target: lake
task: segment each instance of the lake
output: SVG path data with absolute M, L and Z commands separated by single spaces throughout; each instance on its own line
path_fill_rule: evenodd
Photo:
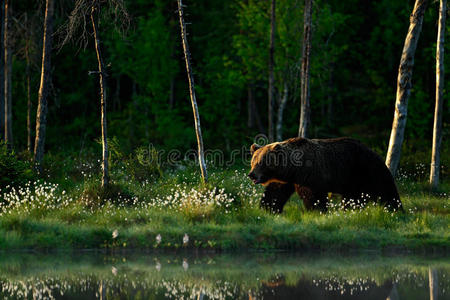
M 213 254 L 182 251 L 175 254 L 132 252 L 106 254 L 86 251 L 88 252 L 43 254 L 29 253 L 0 253 L 0 299 L 205 299 L 408 299 L 450 299 L 450 257 L 441 255 L 414 256 L 410 255 L 382 255 L 374 253 L 359 253 L 342 255 L 277 253 Z

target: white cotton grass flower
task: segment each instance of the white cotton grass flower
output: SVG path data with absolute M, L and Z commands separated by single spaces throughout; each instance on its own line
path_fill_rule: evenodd
M 183 266 L 184 271 L 187 271 L 189 267 L 189 265 L 187 261 L 187 259 L 183 259 L 182 268 Z
M 156 237 L 156 243 L 159 244 L 161 243 L 162 239 L 161 235 L 159 233 Z
M 117 229 L 115 229 L 112 233 L 112 238 L 115 239 L 117 238 L 119 234 Z

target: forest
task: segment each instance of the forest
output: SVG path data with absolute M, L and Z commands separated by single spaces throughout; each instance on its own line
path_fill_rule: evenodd
M 180 242 L 185 230 L 190 232 L 190 247 L 227 249 L 248 248 L 362 248 L 400 246 L 408 249 L 449 248 L 450 183 L 449 179 L 450 147 L 448 141 L 450 108 L 447 96 L 450 86 L 444 75 L 450 64 L 442 54 L 449 51 L 446 1 L 360 0 L 241 0 L 223 1 L 201 0 L 87 0 L 65 1 L 3 0 L 0 69 L 0 166 L 0 248 L 50 248 L 63 243 L 68 247 L 83 248 L 148 247 L 147 236 L 153 237 L 149 247 L 177 248 L 187 246 Z M 299 199 L 290 201 L 281 219 L 261 210 L 257 205 L 263 189 L 248 180 L 250 145 L 255 142 L 275 142 L 298 136 L 312 138 L 352 137 L 361 141 L 381 156 L 395 176 L 407 215 L 394 215 L 379 207 L 367 207 L 364 215 L 360 210 L 344 212 L 338 201 L 326 215 L 305 211 Z M 361 238 L 352 242 L 354 234 L 361 231 Z M 221 238 L 224 229 L 231 234 Z

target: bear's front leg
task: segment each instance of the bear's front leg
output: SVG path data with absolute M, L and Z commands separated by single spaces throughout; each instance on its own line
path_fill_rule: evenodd
M 293 193 L 295 189 L 293 184 L 272 183 L 267 186 L 265 190 L 262 198 L 260 202 L 260 207 L 270 211 L 274 213 L 281 213 L 285 204 Z

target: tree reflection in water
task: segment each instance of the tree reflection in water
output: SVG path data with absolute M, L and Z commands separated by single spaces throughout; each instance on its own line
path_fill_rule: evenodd
M 0 257 L 0 298 L 12 299 L 201 299 L 377 299 L 442 299 L 450 298 L 450 260 L 445 257 L 428 258 L 409 256 L 330 256 L 285 254 L 205 255 L 186 253 L 181 255 L 145 254 L 129 253 L 125 255 L 82 254 L 74 255 L 49 255 L 31 254 L 11 255 L 3 253 Z

